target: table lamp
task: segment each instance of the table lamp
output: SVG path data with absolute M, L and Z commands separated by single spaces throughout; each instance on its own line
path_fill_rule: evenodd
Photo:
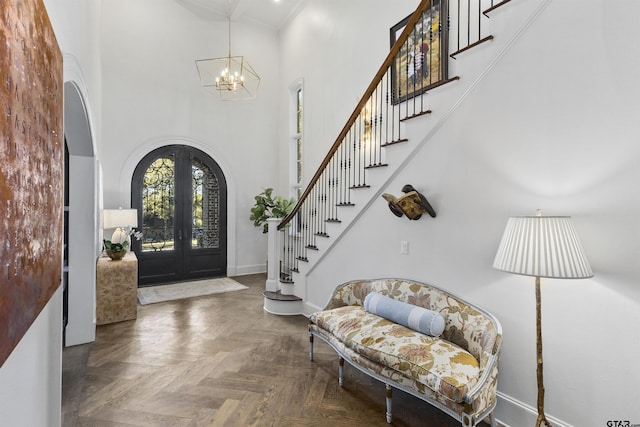
M 122 243 L 128 240 L 129 236 L 125 229 L 127 227 L 137 227 L 137 209 L 124 209 L 120 208 L 118 209 L 104 209 L 103 212 L 103 229 L 115 229 L 110 240 L 113 243 Z

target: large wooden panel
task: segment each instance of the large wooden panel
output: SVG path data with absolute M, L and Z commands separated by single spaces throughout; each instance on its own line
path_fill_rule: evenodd
M 63 190 L 63 103 L 62 56 L 42 0 L 0 1 L 0 159 L 2 163 L 0 170 L 0 367 L 61 283 Z

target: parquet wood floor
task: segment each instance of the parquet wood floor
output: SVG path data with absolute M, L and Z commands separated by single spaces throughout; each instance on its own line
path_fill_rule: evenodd
M 383 385 L 346 365 L 345 388 L 340 388 L 337 381 L 338 357 L 331 348 L 317 339 L 314 363 L 308 359 L 307 319 L 302 316 L 281 317 L 265 313 L 262 308 L 265 276 L 260 274 L 234 278 L 250 288 L 246 290 L 138 307 L 138 319 L 98 327 L 96 341 L 90 344 L 67 348 L 63 351 L 63 426 L 117 427 L 124 426 L 263 426 L 267 427 L 320 426 L 385 426 L 385 391 Z M 459 425 L 456 421 L 410 395 L 394 390 L 394 426 L 448 427 Z

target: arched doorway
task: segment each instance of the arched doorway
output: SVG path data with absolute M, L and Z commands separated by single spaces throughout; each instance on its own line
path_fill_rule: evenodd
M 98 185 L 98 170 L 90 122 L 84 95 L 78 84 L 73 81 L 65 81 L 64 86 L 64 131 L 65 147 L 68 152 L 65 160 L 65 232 L 63 314 L 65 319 L 64 340 L 66 347 L 95 341 L 95 306 L 86 302 L 95 300 L 96 259 L 100 253 L 99 236 L 99 207 L 97 203 Z M 71 61 L 65 56 L 65 74 L 77 74 Z M 71 70 L 67 69 L 71 63 Z
M 205 153 L 193 147 L 182 145 L 171 145 L 156 149 L 148 154 L 138 163 L 133 175 L 131 187 L 131 206 L 138 210 L 138 225 L 144 236 L 140 241 L 134 240 L 132 246 L 138 258 L 139 286 L 146 286 L 202 278 L 226 276 L 227 254 L 227 188 L 225 178 L 218 164 Z

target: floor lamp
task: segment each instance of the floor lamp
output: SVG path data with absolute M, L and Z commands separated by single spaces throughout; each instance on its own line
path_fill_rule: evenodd
M 593 277 L 593 273 L 587 260 L 577 235 L 569 217 L 543 217 L 539 209 L 534 216 L 515 217 L 509 218 L 493 264 L 494 268 L 511 273 L 535 277 L 536 318 L 537 384 L 538 389 L 537 404 L 538 415 L 535 427 L 542 425 L 551 426 L 544 413 L 544 395 L 543 374 L 540 278 L 580 279 Z

